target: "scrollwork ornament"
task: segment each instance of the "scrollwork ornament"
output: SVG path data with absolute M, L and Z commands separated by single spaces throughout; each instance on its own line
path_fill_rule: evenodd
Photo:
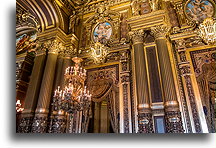
M 108 47 L 107 47 L 99 42 L 94 43 L 96 44 L 92 44 L 91 49 L 91 53 L 90 51 L 91 56 L 94 61 L 95 64 L 100 64 L 105 62 L 106 58 L 106 56 L 107 56 L 109 52 L 108 51 Z

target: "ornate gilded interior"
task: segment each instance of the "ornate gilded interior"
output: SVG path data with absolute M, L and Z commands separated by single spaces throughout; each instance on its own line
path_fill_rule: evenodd
M 24 110 L 16 114 L 17 133 L 215 133 L 216 119 L 216 91 L 215 55 L 216 49 L 216 23 L 215 0 L 30 0 L 16 0 L 16 100 L 20 100 L 22 106 Z M 91 107 L 89 111 L 80 111 L 72 116 L 61 110 L 53 111 L 53 100 L 54 90 L 65 85 L 64 73 L 66 68 L 75 64 L 72 60 L 73 56 L 84 59 L 81 64 L 87 71 L 85 84 L 92 95 Z

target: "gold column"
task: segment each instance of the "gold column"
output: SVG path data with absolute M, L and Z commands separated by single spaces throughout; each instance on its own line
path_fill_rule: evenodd
M 174 77 L 173 75 L 171 61 L 169 53 L 168 45 L 168 41 L 166 37 L 168 34 L 170 29 L 171 28 L 166 25 L 161 25 L 153 27 L 151 29 L 152 32 L 155 37 L 155 41 L 157 46 L 157 50 L 159 62 L 160 71 L 161 75 L 163 89 L 165 102 L 165 113 L 166 125 L 166 129 L 167 133 L 182 133 L 184 132 L 182 124 L 181 113 L 179 109 L 179 104 L 177 100 L 177 96 L 175 86 Z
M 36 56 L 34 60 L 34 64 L 27 92 L 24 106 L 24 110 L 21 115 L 21 119 L 19 124 L 18 131 L 20 133 L 27 133 L 31 132 L 31 128 L 34 115 L 34 112 L 36 108 L 38 97 L 39 92 L 40 90 L 40 86 L 43 74 L 44 67 L 46 56 L 46 52 L 44 48 L 43 48 L 36 51 Z
M 56 64 L 57 59 L 59 50 L 62 48 L 62 44 L 56 40 L 52 41 L 48 40 L 50 41 L 45 42 L 44 45 L 46 47 L 48 51 L 48 55 L 46 63 L 42 81 L 39 95 L 37 107 L 35 113 L 35 115 L 32 126 L 32 132 L 35 133 L 44 133 L 46 132 L 47 124 L 47 115 L 48 117 L 50 103 L 53 85 L 55 72 Z
M 54 90 L 57 89 L 57 88 L 59 85 L 61 90 L 62 89 L 64 88 L 64 78 L 65 70 L 67 67 L 72 65 L 71 54 L 73 49 L 65 48 L 65 49 L 59 52 L 59 55 L 57 60 L 56 71 L 55 79 Z M 52 107 L 51 112 L 52 112 L 50 118 L 49 130 L 47 131 L 50 133 L 63 133 L 65 132 L 66 124 L 66 119 L 65 112 L 61 110 L 56 110 L 53 108 Z M 51 97 L 52 99 L 52 96 Z
M 136 86 L 137 95 L 138 105 L 138 132 L 141 133 L 153 133 L 153 128 L 152 115 L 149 100 L 150 100 L 149 95 L 148 80 L 147 76 L 146 63 L 144 48 L 143 42 L 144 38 L 144 31 L 142 30 L 136 30 L 134 31 L 129 33 L 130 36 L 133 42 L 134 58 L 135 66 Z

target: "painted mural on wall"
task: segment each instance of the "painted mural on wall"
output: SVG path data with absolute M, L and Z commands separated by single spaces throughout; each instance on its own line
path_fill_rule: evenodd
M 28 34 L 24 34 L 16 38 L 16 52 L 17 54 L 25 51 L 30 51 L 33 46 L 35 46 L 35 42 L 37 38 L 37 33 L 33 32 L 35 33 Z
M 108 41 L 109 41 L 110 38 L 112 34 L 112 27 L 110 23 L 106 22 L 102 23 L 101 23 L 96 26 L 93 32 L 93 38 L 94 42 L 101 42 L 99 43 L 104 44 Z
M 213 16 L 214 14 L 214 7 L 212 2 L 208 0 L 189 0 L 186 4 L 185 8 L 186 14 L 190 19 L 197 22 L 198 23 L 202 22 L 205 18 L 208 18 Z

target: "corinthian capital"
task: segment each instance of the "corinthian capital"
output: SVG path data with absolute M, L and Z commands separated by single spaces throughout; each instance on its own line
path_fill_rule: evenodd
M 140 29 L 141 30 L 137 30 L 131 31 L 129 32 L 129 36 L 133 43 L 133 44 L 142 43 L 143 43 L 144 39 L 144 30 Z
M 156 39 L 162 38 L 166 38 L 166 37 L 168 34 L 170 30 L 170 27 L 166 25 L 159 25 L 157 26 L 151 27 L 151 32 L 154 36 Z
M 46 48 L 47 49 L 49 53 L 53 53 L 56 54 L 60 51 L 64 49 L 64 47 L 61 42 L 56 39 L 54 40 L 49 40 L 45 42 L 44 43 L 44 48 Z

